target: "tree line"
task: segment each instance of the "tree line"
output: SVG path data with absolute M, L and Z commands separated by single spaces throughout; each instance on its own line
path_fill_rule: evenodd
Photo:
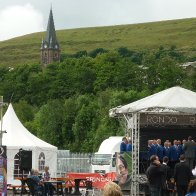
M 40 138 L 56 146 L 60 149 L 69 149 L 74 152 L 96 152 L 101 142 L 107 137 L 117 135 L 123 135 L 124 131 L 117 119 L 110 118 L 108 114 L 110 109 L 119 105 L 124 105 L 165 89 L 174 86 L 181 86 L 196 91 L 196 80 L 195 67 L 188 70 L 179 65 L 191 60 L 174 46 L 166 48 L 160 46 L 159 48 L 149 51 L 132 51 L 126 48 L 122 47 L 115 50 L 107 50 L 98 48 L 90 52 L 82 51 L 72 55 L 63 54 L 60 63 L 53 63 L 44 68 L 37 64 L 31 64 L 19 65 L 13 68 L 0 66 L 0 95 L 4 95 L 4 102 L 12 102 L 19 118 L 28 130 Z

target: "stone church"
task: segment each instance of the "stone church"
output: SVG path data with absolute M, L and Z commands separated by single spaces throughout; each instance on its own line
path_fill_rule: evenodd
M 41 64 L 44 66 L 46 66 L 51 63 L 56 61 L 59 62 L 60 60 L 60 48 L 59 44 L 57 40 L 56 34 L 53 17 L 52 9 L 50 9 L 50 12 L 48 21 L 47 30 L 44 39 L 42 39 L 41 48 Z

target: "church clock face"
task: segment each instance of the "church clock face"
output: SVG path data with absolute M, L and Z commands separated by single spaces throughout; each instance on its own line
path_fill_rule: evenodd
M 59 48 L 58 47 L 58 45 L 55 45 L 55 49 Z
M 44 48 L 47 48 L 47 44 L 44 44 Z

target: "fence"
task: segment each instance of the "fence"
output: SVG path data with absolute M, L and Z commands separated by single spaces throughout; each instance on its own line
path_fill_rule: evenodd
M 71 153 L 63 151 L 58 151 L 57 162 L 57 175 L 62 176 L 68 172 L 88 173 L 91 171 L 91 166 L 89 162 L 89 160 L 90 154 L 84 153 Z

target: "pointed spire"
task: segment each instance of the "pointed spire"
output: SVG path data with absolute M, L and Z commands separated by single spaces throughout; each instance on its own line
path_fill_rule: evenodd
M 45 42 L 46 42 L 53 48 L 57 43 L 58 45 L 58 42 L 56 36 L 55 28 L 54 23 L 52 9 L 52 5 L 51 7 L 49 17 L 48 22 L 46 35 L 44 41 Z M 52 40 L 52 43 L 50 43 L 50 40 Z
M 54 61 L 60 61 L 60 49 L 59 44 L 57 40 L 56 35 L 54 23 L 52 9 L 52 5 L 51 7 L 48 22 L 47 29 L 45 37 L 42 41 L 40 52 L 41 52 L 41 64 L 45 66 L 46 66 Z

